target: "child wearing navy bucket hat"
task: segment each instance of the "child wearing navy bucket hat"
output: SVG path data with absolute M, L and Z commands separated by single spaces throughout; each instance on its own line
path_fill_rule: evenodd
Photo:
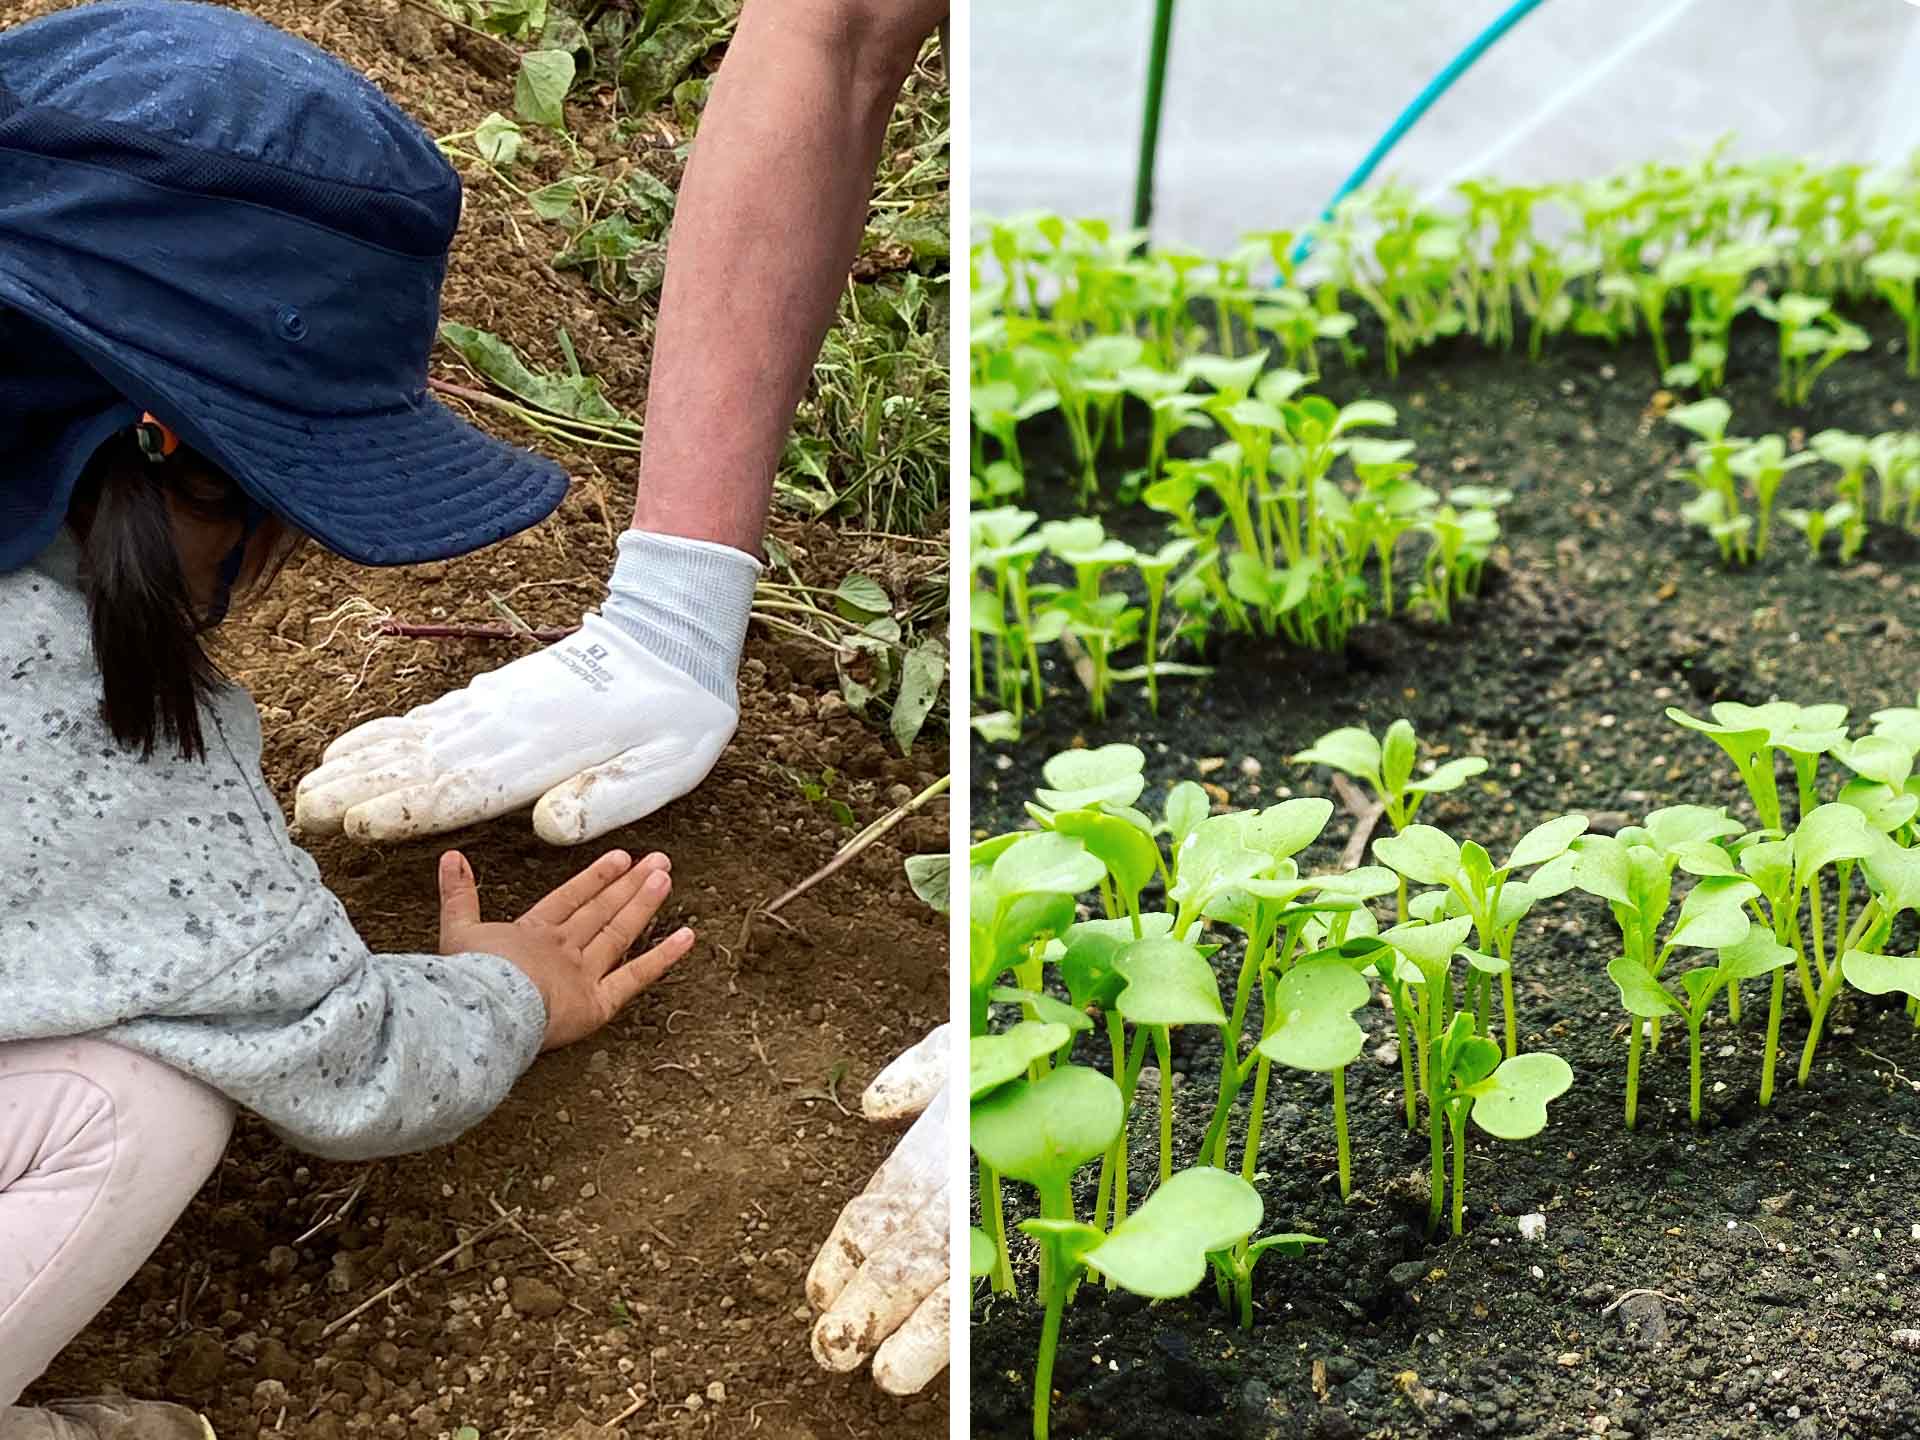
M 25 1408 L 18 1397 L 148 1257 L 218 1161 L 238 1106 L 253 1110 L 294 1146 L 324 1157 L 369 1158 L 446 1143 L 493 1110 L 539 1052 L 595 1032 L 693 945 L 686 929 L 628 959 L 671 889 L 667 857 L 609 853 L 513 923 L 482 923 L 473 872 L 455 851 L 442 857 L 440 954 L 372 955 L 289 832 L 261 774 L 258 711 L 205 654 L 204 636 L 304 542 L 370 565 L 438 560 L 489 545 L 546 517 L 567 489 L 557 467 L 473 430 L 427 396 L 426 371 L 461 188 L 431 139 L 361 76 L 307 44 L 238 13 L 179 0 L 105 0 L 0 32 L 0 820 L 0 1440 L 203 1437 L 206 1422 L 181 1406 L 106 1396 Z

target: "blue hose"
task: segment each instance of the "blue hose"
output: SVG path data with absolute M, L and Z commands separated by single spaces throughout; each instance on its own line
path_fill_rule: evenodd
M 1450 61 L 1413 99 L 1334 193 L 1320 217 L 1323 222 L 1331 220 L 1338 204 L 1370 178 L 1377 167 L 1426 112 L 1477 60 L 1524 17 L 1539 6 L 1543 0 L 1516 0 Z M 1314 235 L 1311 230 L 1298 240 L 1290 258 L 1296 269 L 1312 252 Z

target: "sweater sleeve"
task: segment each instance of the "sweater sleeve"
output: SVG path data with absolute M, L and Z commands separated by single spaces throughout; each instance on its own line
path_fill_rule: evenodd
M 223 973 L 182 1017 L 147 1016 L 118 1025 L 108 1038 L 144 1051 L 208 1082 L 260 1116 L 292 1146 L 327 1159 L 360 1160 L 426 1149 L 451 1141 L 496 1108 L 538 1052 L 545 1026 L 545 1005 L 531 981 L 505 959 L 483 954 L 440 956 L 369 953 L 334 896 L 317 883 L 314 889 L 276 935 Z
M 130 750 L 114 741 L 102 719 L 75 546 L 65 538 L 30 568 L 0 575 L 0 812 L 8 826 L 0 858 L 0 1041 L 88 1034 L 136 1049 L 195 1076 L 261 1115 L 293 1145 L 325 1157 L 359 1159 L 428 1148 L 451 1140 L 497 1106 L 537 1053 L 546 1025 L 545 1007 L 535 987 L 505 959 L 478 954 L 447 956 L 371 954 L 309 855 L 295 845 L 261 770 L 261 719 L 245 692 L 227 686 L 204 705 L 205 759 Z

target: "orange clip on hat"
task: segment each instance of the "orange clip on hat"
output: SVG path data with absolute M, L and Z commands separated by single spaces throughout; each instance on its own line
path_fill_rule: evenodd
M 150 413 L 143 413 L 137 429 L 138 441 L 148 460 L 157 463 L 168 459 L 178 450 L 180 443 L 178 437 L 172 430 Z

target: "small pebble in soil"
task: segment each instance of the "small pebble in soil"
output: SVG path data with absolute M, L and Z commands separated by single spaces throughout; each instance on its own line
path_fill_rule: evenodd
M 545 1318 L 558 1313 L 565 1305 L 565 1297 L 555 1286 L 536 1276 L 518 1276 L 512 1280 L 509 1292 L 509 1300 L 514 1310 L 520 1315 L 535 1318 Z
M 1395 1265 L 1388 1271 L 1388 1278 L 1394 1288 L 1403 1290 L 1411 1287 L 1425 1278 L 1429 1267 L 1425 1261 L 1415 1260 Z
M 1325 1361 L 1325 1368 L 1329 1377 L 1334 1383 L 1345 1384 L 1351 1381 L 1359 1373 L 1360 1367 L 1359 1361 L 1350 1355 L 1329 1356 Z

